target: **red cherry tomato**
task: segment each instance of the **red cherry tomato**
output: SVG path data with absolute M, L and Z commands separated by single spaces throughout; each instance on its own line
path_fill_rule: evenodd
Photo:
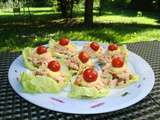
M 93 82 L 97 80 L 98 75 L 97 70 L 96 72 L 93 68 L 90 68 L 86 69 L 83 73 L 83 77 L 86 82 Z
M 47 52 L 47 48 L 45 46 L 41 45 L 42 46 L 37 47 L 36 51 L 38 54 L 42 54 Z
M 52 71 L 55 72 L 59 71 L 61 67 L 59 62 L 55 60 L 52 61 L 51 60 L 48 64 L 48 68 Z
M 108 50 L 113 51 L 118 49 L 118 45 L 116 44 L 111 44 L 108 46 Z
M 86 63 L 89 59 L 89 56 L 87 52 L 81 51 L 83 52 L 80 52 L 79 56 L 78 56 L 82 63 Z
M 116 57 L 112 59 L 112 66 L 115 67 L 122 67 L 124 63 L 123 59 L 120 57 Z
M 94 42 L 93 41 L 90 45 L 91 48 L 95 51 L 97 51 L 99 48 L 100 47 L 98 43 Z
M 69 39 L 67 38 L 62 38 L 59 40 L 59 44 L 63 46 L 70 44 L 69 43 Z

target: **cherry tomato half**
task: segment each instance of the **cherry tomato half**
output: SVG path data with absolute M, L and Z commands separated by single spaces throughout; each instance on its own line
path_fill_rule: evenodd
M 108 50 L 113 51 L 118 49 L 118 45 L 116 44 L 111 44 L 108 46 Z
M 59 62 L 55 60 L 53 60 L 48 63 L 48 67 L 51 71 L 55 72 L 59 71 L 61 67 Z
M 122 67 L 124 63 L 123 59 L 120 57 L 116 57 L 112 59 L 112 66 L 115 67 Z
M 91 48 L 95 51 L 97 51 L 100 47 L 98 43 L 94 42 L 93 41 L 90 45 Z
M 93 82 L 97 80 L 98 75 L 97 71 L 92 68 L 90 68 L 86 69 L 83 73 L 83 77 L 86 82 Z
M 67 38 L 62 38 L 59 40 L 59 44 L 63 46 L 65 46 L 69 44 L 69 39 Z
M 89 59 L 89 56 L 87 52 L 82 51 L 82 52 L 79 53 L 79 56 L 78 56 L 82 63 L 86 63 Z
M 38 54 L 42 54 L 47 52 L 47 48 L 45 46 L 41 45 L 42 46 L 37 47 L 36 51 Z

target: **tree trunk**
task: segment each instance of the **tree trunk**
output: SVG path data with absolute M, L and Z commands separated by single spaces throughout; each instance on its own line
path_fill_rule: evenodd
M 63 18 L 67 18 L 67 14 L 66 5 L 66 1 L 62 0 L 59 0 L 60 4 L 60 8 L 61 12 Z
M 84 22 L 86 26 L 91 26 L 93 23 L 93 0 L 85 0 L 85 11 Z
M 74 17 L 73 16 L 73 8 L 74 0 L 71 0 L 70 3 L 70 18 Z
M 99 3 L 99 16 L 102 15 L 103 6 L 104 0 L 100 0 Z

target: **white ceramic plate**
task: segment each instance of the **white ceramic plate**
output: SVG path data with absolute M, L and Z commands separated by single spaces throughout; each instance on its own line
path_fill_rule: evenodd
M 65 113 L 86 114 L 93 114 L 100 113 L 109 112 L 125 108 L 134 104 L 141 100 L 146 96 L 148 95 L 152 88 L 153 88 L 155 79 L 153 70 L 152 69 L 146 61 L 139 56 L 133 53 L 134 52 L 129 52 L 129 61 L 128 63 L 131 70 L 140 76 L 140 80 L 138 82 L 131 85 L 127 87 L 120 89 L 112 89 L 109 95 L 109 96 L 98 99 L 72 99 L 67 96 L 67 92 L 68 93 L 70 89 L 69 87 L 64 89 L 61 93 L 57 94 L 30 94 L 22 92 L 22 89 L 20 84 L 18 80 L 19 74 L 27 70 L 24 66 L 23 63 L 22 56 L 20 56 L 14 60 L 9 69 L 8 78 L 9 76 L 9 81 L 11 85 L 15 91 L 17 93 L 22 97 L 28 101 L 32 103 L 41 107 L 56 111 L 64 112 Z M 82 46 L 87 42 L 82 41 L 75 41 L 72 43 L 76 44 L 81 50 Z M 107 46 L 102 44 L 104 48 Z

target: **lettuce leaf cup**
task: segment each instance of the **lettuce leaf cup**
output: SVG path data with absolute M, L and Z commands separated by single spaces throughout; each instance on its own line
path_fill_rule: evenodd
M 33 48 L 28 47 L 26 48 L 22 51 L 22 55 L 24 64 L 25 67 L 31 70 L 33 70 L 37 69 L 37 66 L 33 64 L 31 60 L 29 58 L 32 53 L 33 49 Z
M 52 54 L 52 56 L 60 58 L 71 58 L 69 57 L 73 56 L 77 53 L 77 49 L 75 45 L 71 43 L 72 42 L 68 39 L 66 38 L 62 38 L 57 42 L 53 40 L 50 40 L 49 43 L 49 48 Z
M 91 42 L 87 43 L 85 46 L 84 44 L 83 51 L 87 52 L 90 56 L 92 58 L 99 58 L 99 55 L 100 57 L 103 53 L 103 50 L 101 46 L 96 42 Z
M 93 70 L 93 68 L 88 68 L 86 69 L 85 69 L 83 73 L 79 74 L 76 79 L 72 84 L 71 87 L 71 91 L 69 95 L 72 98 L 80 99 L 81 98 L 98 98 L 106 96 L 109 94 L 109 88 L 106 81 L 102 80 L 100 76 L 100 73 L 97 73 L 98 76 L 97 76 L 95 80 L 95 74 Z M 86 73 L 86 71 L 93 71 L 86 74 L 88 74 L 88 79 L 86 75 L 85 75 Z
M 110 63 L 105 64 L 105 66 L 103 66 L 102 71 L 103 76 L 108 76 L 110 74 L 112 77 L 109 82 L 109 86 L 112 88 L 119 88 L 127 86 L 139 80 L 139 76 L 134 73 L 133 72 L 129 70 L 127 62 L 126 64 L 123 59 L 119 57 L 114 57 L 113 59 L 112 57 L 112 62 Z
M 116 56 L 120 56 L 118 55 L 122 56 L 125 61 L 129 60 L 128 59 L 128 50 L 126 46 L 127 45 L 119 45 L 119 46 L 115 44 L 110 44 L 108 47 L 108 51 L 107 49 L 106 54 L 111 58 L 112 58 Z M 114 48 L 113 50 L 113 46 L 117 46 L 117 48 Z
M 128 60 L 128 50 L 126 46 L 127 45 L 121 45 L 113 44 L 109 44 L 108 48 L 107 49 L 104 53 L 105 54 L 102 54 L 99 58 L 99 63 L 104 64 L 109 63 L 107 62 L 111 62 L 112 58 L 115 57 L 119 56 L 122 57 L 125 62 L 129 61 Z
M 22 88 L 24 92 L 33 93 L 57 93 L 61 91 L 67 84 L 70 80 L 71 79 L 71 75 L 66 66 L 62 65 L 59 71 L 53 71 L 46 67 L 47 66 L 42 65 L 37 69 L 31 72 L 23 72 L 20 76 L 20 82 L 22 86 Z M 53 67 L 56 65 L 51 66 Z M 54 69 L 56 70 L 55 67 Z
M 22 51 L 22 55 L 24 64 L 25 67 L 31 70 L 35 70 L 40 66 L 43 64 L 46 64 L 53 59 L 53 58 L 49 50 L 44 46 L 39 46 L 35 48 L 27 47 Z
M 82 51 L 80 52 L 76 55 L 70 58 L 66 59 L 66 64 L 71 71 L 76 74 L 81 73 L 85 68 L 90 67 L 94 67 L 94 64 L 92 60 L 89 56 L 87 52 Z

